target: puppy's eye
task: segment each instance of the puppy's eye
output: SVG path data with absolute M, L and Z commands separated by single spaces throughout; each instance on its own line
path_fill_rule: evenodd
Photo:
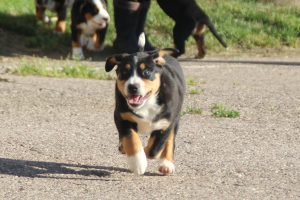
M 143 71 L 143 76 L 147 78 L 151 76 L 151 71 L 147 69 Z

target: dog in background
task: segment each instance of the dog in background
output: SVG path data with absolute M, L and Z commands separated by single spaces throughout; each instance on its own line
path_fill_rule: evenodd
M 65 32 L 66 26 L 66 24 L 67 8 L 72 6 L 74 0 L 35 0 L 36 14 L 37 19 L 47 23 L 51 22 L 47 15 L 46 17 L 45 14 L 46 9 L 57 13 L 57 19 L 55 29 L 56 32 Z
M 178 54 L 178 51 L 174 49 L 164 49 L 145 52 L 139 52 L 131 54 L 117 54 L 106 59 L 105 70 L 108 72 L 117 66 L 116 72 L 117 76 L 115 91 L 115 103 L 114 119 L 119 135 L 119 143 L 120 141 L 119 151 L 127 155 L 129 169 L 138 175 L 144 174 L 147 167 L 147 158 L 152 159 L 160 159 L 159 172 L 166 175 L 174 173 L 175 169 L 174 158 L 175 137 L 178 130 L 181 109 L 185 92 L 185 82 L 183 73 L 180 65 L 176 59 L 170 55 Z M 147 145 L 144 149 L 138 134 L 151 134 Z
M 197 4 L 195 0 L 157 0 L 159 5 L 165 13 L 175 21 L 175 25 L 173 29 L 173 37 L 175 46 L 179 51 L 178 56 L 185 53 L 185 42 L 190 35 L 192 34 L 197 44 L 198 52 L 197 58 L 203 58 L 206 53 L 204 39 L 204 34 L 205 26 L 209 27 L 208 28 L 220 43 L 221 43 L 226 49 L 227 45 L 222 38 L 217 32 L 213 24 L 210 19 L 207 15 Z
M 99 51 L 103 50 L 105 37 L 107 31 L 108 23 L 110 18 L 107 9 L 107 0 L 75 0 L 75 1 L 72 7 L 71 16 L 71 27 L 72 49 L 72 57 L 78 59 L 84 59 L 83 49 L 81 48 L 85 46 L 88 50 L 95 51 Z

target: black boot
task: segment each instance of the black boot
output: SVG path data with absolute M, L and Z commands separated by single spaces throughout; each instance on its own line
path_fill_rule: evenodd
M 114 0 L 114 13 L 116 33 L 116 38 L 113 45 L 114 49 L 117 53 L 133 53 L 138 51 L 139 49 L 138 43 L 138 39 L 141 33 L 144 32 L 144 28 L 147 12 L 150 4 L 149 0 L 140 1 L 140 2 L 135 1 L 119 0 Z M 145 50 L 150 50 L 154 49 L 150 43 L 146 39 Z

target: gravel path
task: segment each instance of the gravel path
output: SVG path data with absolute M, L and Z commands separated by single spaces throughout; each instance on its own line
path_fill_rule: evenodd
M 175 151 L 176 173 L 171 176 L 162 176 L 157 173 L 157 162 L 151 161 L 145 175 L 138 177 L 127 171 L 125 157 L 117 152 L 118 138 L 112 115 L 114 104 L 114 82 L 79 79 L 67 79 L 32 77 L 22 77 L 5 74 L 0 74 L 0 199 L 86 199 L 237 199 L 300 199 L 300 61 L 286 62 L 275 62 L 271 59 L 256 61 L 250 59 L 245 61 L 215 60 L 197 61 L 181 61 L 187 79 L 197 80 L 198 86 L 189 86 L 184 103 L 184 111 L 189 107 L 202 108 L 204 112 L 200 115 L 185 114 L 182 118 Z M 215 103 L 221 103 L 240 112 L 240 118 L 216 118 L 210 115 L 210 107 Z M 194 95 L 189 93 L 194 87 L 202 93 Z

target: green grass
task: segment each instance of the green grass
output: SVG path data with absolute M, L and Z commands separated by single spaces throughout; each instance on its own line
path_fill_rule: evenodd
M 190 114 L 197 115 L 201 115 L 203 111 L 203 109 L 199 108 L 192 107 L 188 107 L 184 110 L 186 111 L 183 111 L 181 115 L 184 116 L 182 115 Z
M 259 48 L 279 48 L 283 46 L 297 48 L 300 46 L 300 8 L 295 6 L 282 6 L 286 0 L 281 0 L 282 5 L 277 5 L 272 3 L 279 0 L 213 0 L 209 1 L 201 0 L 196 0 L 211 18 L 219 32 L 231 48 L 245 50 Z M 70 49 L 70 17 L 68 18 L 66 34 L 54 35 L 52 31 L 55 24 L 47 25 L 37 22 L 35 17 L 34 0 L 27 1 L 21 0 L 0 0 L 0 29 L 7 30 L 22 35 L 24 38 L 25 43 L 28 48 L 38 48 L 44 51 L 56 51 L 61 48 Z M 173 47 L 172 30 L 174 22 L 162 12 L 156 1 L 152 1 L 150 10 L 148 14 L 146 29 L 150 40 L 156 47 Z M 106 45 L 111 46 L 115 36 L 112 1 L 109 1 L 109 12 L 111 16 L 108 32 L 106 39 Z M 217 52 L 224 50 L 218 43 L 216 39 L 209 33 L 206 38 L 206 43 L 210 52 Z M 191 37 L 187 43 L 187 49 L 195 48 L 195 43 Z M 54 16 L 52 12 L 47 12 L 49 16 Z M 261 3 L 266 1 L 271 3 Z
M 187 78 L 186 83 L 186 84 L 191 87 L 199 85 L 198 84 L 198 83 L 194 78 L 191 77 Z
M 240 116 L 240 113 L 239 112 L 228 108 L 222 104 L 214 104 L 211 108 L 212 115 L 216 117 L 222 117 L 231 118 L 235 118 Z
M 34 63 L 27 61 L 22 61 L 16 69 L 12 71 L 12 74 L 20 75 L 25 76 L 31 75 L 36 76 L 55 77 L 62 78 L 68 77 L 71 78 L 84 78 L 88 79 L 107 80 L 111 80 L 115 78 L 113 76 L 109 74 L 104 72 L 104 70 L 101 70 L 94 67 L 90 67 L 82 64 L 78 62 L 77 64 L 73 64 L 72 66 L 67 65 L 60 67 L 50 67 L 41 63 Z
M 191 89 L 189 93 L 190 94 L 192 95 L 203 94 L 205 90 L 203 89 Z

